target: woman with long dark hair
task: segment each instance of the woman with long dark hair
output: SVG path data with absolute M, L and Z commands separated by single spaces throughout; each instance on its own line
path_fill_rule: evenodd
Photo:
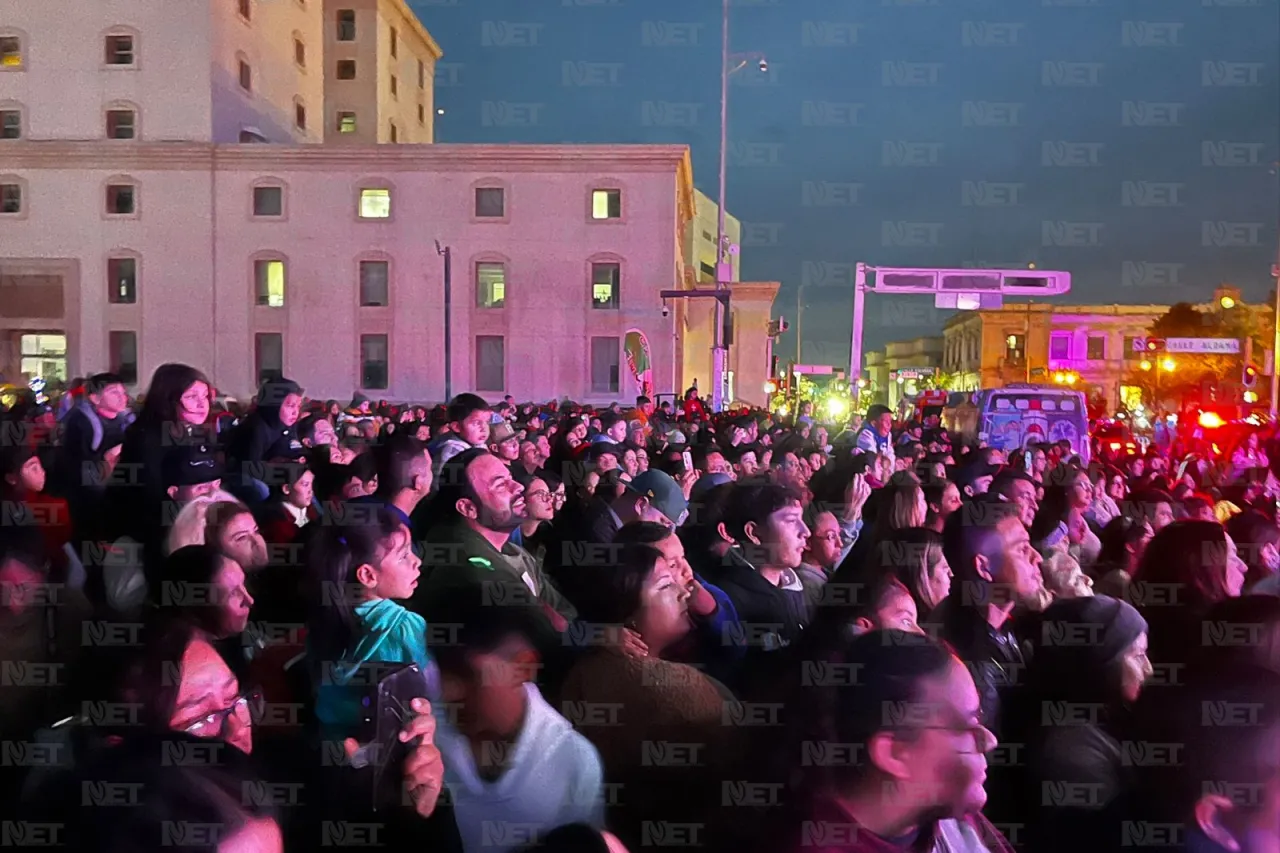
M 162 508 L 166 502 L 165 477 L 166 459 L 185 445 L 214 445 L 207 426 L 214 386 L 202 372 L 186 364 L 170 363 L 160 366 L 154 373 L 138 418 L 126 432 L 116 469 L 132 472 L 129 478 L 118 478 L 108 490 L 107 506 L 113 511 L 113 522 L 109 525 L 110 537 L 127 536 L 142 544 L 150 557 L 158 556 L 164 533 Z

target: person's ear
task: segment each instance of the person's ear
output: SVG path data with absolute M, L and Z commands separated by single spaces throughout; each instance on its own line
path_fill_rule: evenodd
M 1224 817 L 1235 808 L 1229 798 L 1219 795 L 1206 794 L 1197 801 L 1193 809 L 1194 818 L 1198 827 L 1214 844 L 1233 853 L 1238 853 L 1240 845 L 1224 825 Z
M 650 506 L 650 500 L 646 497 L 640 497 L 635 501 L 634 510 L 637 518 L 642 518 L 645 512 Z
M 468 498 L 459 498 L 455 504 L 455 508 L 462 517 L 474 520 L 478 517 L 478 509 L 474 501 Z
M 894 779 L 905 779 L 910 777 L 912 773 L 907 757 L 910 746 L 909 742 L 896 738 L 890 732 L 882 731 L 872 736 L 867 743 L 867 756 L 870 763 L 882 772 Z
M 759 529 L 757 525 L 754 521 L 749 521 L 744 526 L 743 531 L 745 536 L 748 541 L 755 545 L 760 545 L 761 541 L 758 535 Z
M 293 493 L 293 488 L 286 484 L 281 484 L 281 491 L 284 496 L 287 497 L 291 496 Z
M 735 543 L 733 537 L 728 534 L 726 524 L 721 522 L 716 525 L 715 530 L 718 536 L 724 541 L 731 544 Z
M 992 580 L 992 576 L 990 562 L 989 558 L 984 555 L 979 554 L 974 556 L 974 566 L 976 574 L 982 579 L 989 582 Z
M 178 487 L 176 486 L 171 486 L 165 491 L 170 499 L 175 500 L 177 499 Z M 6 476 L 6 481 L 10 480 Z
M 361 565 L 356 569 L 355 576 L 357 580 L 361 585 L 370 590 L 376 589 L 378 580 L 377 573 L 372 565 L 366 563 Z
M 875 624 L 869 617 L 861 616 L 854 620 L 853 627 L 855 635 L 865 634 L 875 630 Z

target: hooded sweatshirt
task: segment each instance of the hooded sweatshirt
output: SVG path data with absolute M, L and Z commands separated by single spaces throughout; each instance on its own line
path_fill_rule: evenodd
M 374 662 L 416 664 L 425 674 L 434 667 L 426 646 L 426 620 L 390 599 L 377 599 L 359 604 L 354 609 L 359 628 L 359 635 L 354 645 L 332 669 L 333 683 L 319 686 L 315 714 L 325 726 L 342 727 L 356 726 L 360 718 L 360 697 L 343 689 L 362 665 Z

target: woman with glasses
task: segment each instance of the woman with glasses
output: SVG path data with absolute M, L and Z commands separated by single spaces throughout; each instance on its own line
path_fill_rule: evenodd
M 543 469 L 528 475 L 519 465 L 512 465 L 513 478 L 523 487 L 526 509 L 526 519 L 512 534 L 510 541 L 525 548 L 542 565 L 547 543 L 547 528 L 564 504 L 565 499 L 564 484 L 552 473 Z
M 64 735 L 73 764 L 79 764 L 134 738 L 175 731 L 196 740 L 180 754 L 167 760 L 197 762 L 217 759 L 220 743 L 252 757 L 259 777 L 274 790 L 290 791 L 291 807 L 282 811 L 287 850 L 320 847 L 321 822 L 366 819 L 373 802 L 371 785 L 360 772 L 332 755 L 335 750 L 350 761 L 360 746 L 355 740 L 320 747 L 328 752 L 317 753 L 302 736 L 297 706 L 273 706 L 263 701 L 260 691 L 240 683 L 204 633 L 183 618 L 161 617 L 147 624 L 136 635 L 137 644 L 106 647 L 71 678 L 83 714 L 55 725 L 54 732 Z M 391 825 L 388 835 L 407 831 L 415 840 L 421 833 L 450 850 L 458 850 L 457 833 L 451 817 L 422 824 L 416 819 L 432 816 L 444 779 L 439 754 L 433 742 L 435 724 L 428 701 L 421 699 L 412 701 L 413 715 L 406 720 L 399 737 L 411 745 L 402 767 L 406 796 L 404 812 L 384 815 Z M 284 737 L 258 738 L 257 725 L 283 721 Z M 45 777 L 28 795 L 39 801 L 60 779 Z

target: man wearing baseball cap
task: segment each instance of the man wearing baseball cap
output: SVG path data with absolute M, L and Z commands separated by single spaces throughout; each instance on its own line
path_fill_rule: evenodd
M 488 441 L 488 449 L 504 463 L 509 466 L 519 458 L 520 441 L 519 436 L 511 424 L 503 420 L 491 426 Z

